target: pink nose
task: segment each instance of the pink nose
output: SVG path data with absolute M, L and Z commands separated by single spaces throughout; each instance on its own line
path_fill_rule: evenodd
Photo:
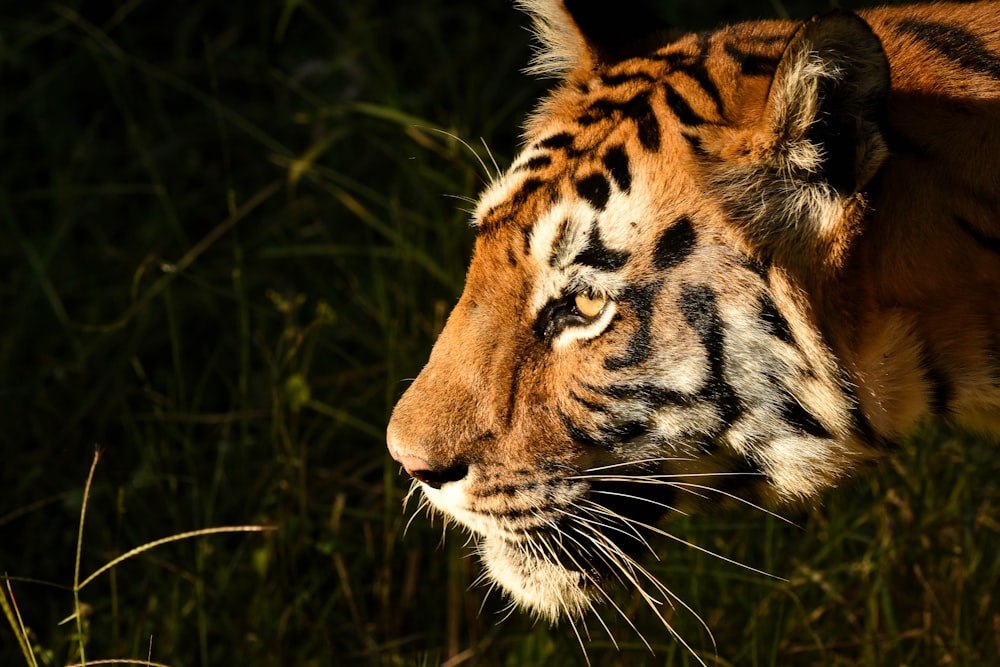
M 393 456 L 410 476 L 435 489 L 439 489 L 445 484 L 463 479 L 468 471 L 468 466 L 463 463 L 457 463 L 450 465 L 434 465 L 425 459 L 412 455 L 397 455 L 392 451 Z

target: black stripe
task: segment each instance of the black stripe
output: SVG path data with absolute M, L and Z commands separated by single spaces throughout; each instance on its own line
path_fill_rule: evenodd
M 686 406 L 695 403 L 696 396 L 687 395 L 655 384 L 619 384 L 602 387 L 590 385 L 584 385 L 590 390 L 617 400 L 636 400 L 649 406 L 682 405 Z
M 937 51 L 957 65 L 965 70 L 985 75 L 1000 82 L 1000 57 L 989 51 L 985 42 L 973 33 L 956 26 L 914 19 L 906 19 L 898 23 L 899 31 L 913 36 L 922 41 L 930 48 Z
M 598 173 L 594 173 L 576 181 L 575 186 L 578 194 L 585 199 L 597 210 L 602 210 L 606 207 L 610 194 L 610 185 L 606 177 L 602 174 Z
M 574 258 L 573 263 L 589 266 L 599 270 L 612 272 L 620 270 L 628 261 L 630 253 L 626 251 L 614 251 L 607 247 L 602 241 L 598 227 L 595 221 L 589 232 L 587 246 Z
M 674 51 L 676 52 L 650 54 L 647 58 L 655 62 L 663 63 L 668 71 L 679 71 L 689 66 L 693 58 L 691 54 L 681 51 Z
M 724 46 L 725 53 L 735 60 L 740 67 L 742 74 L 748 76 L 773 76 L 777 68 L 779 62 L 779 58 L 768 55 L 756 54 L 742 49 L 731 43 L 727 42 Z
M 714 103 L 718 114 L 724 117 L 722 96 L 706 65 L 708 61 L 708 53 L 711 46 L 707 35 L 701 34 L 698 42 L 700 51 L 699 56 L 684 68 L 684 72 L 698 83 Z
M 957 225 L 977 242 L 983 246 L 991 252 L 1000 253 L 1000 238 L 995 237 L 985 234 L 971 225 L 968 221 L 961 217 L 955 216 L 955 221 Z
M 770 259 L 761 260 L 748 255 L 740 255 L 739 260 L 740 264 L 757 275 L 763 280 L 765 284 L 769 284 Z
M 687 141 L 693 153 L 700 157 L 704 157 L 708 155 L 708 153 L 705 149 L 701 138 L 696 135 L 685 132 L 682 133 L 683 138 Z
M 649 102 L 648 95 L 640 103 L 628 109 L 626 116 L 636 122 L 640 143 L 647 151 L 658 151 L 660 146 L 660 129 L 659 122 Z
M 740 418 L 744 411 L 743 405 L 732 386 L 725 379 L 725 352 L 724 327 L 717 303 L 717 297 L 713 289 L 705 285 L 685 285 L 679 298 L 678 306 L 688 323 L 696 333 L 706 350 L 709 364 L 709 379 L 700 396 L 715 403 L 718 407 L 723 431 Z
M 540 141 L 538 145 L 541 148 L 552 150 L 558 150 L 571 147 L 575 136 L 567 132 L 561 132 Z
M 543 155 L 539 156 L 536 156 L 530 159 L 525 163 L 519 166 L 515 171 L 522 171 L 520 170 L 532 171 L 541 169 L 550 165 L 552 161 L 551 156 L 547 155 Z
M 491 511 L 485 512 L 481 511 L 477 512 L 498 519 L 504 519 L 508 521 L 513 522 L 526 518 L 537 517 L 538 511 L 534 508 L 526 508 L 524 509 L 505 509 L 501 511 Z M 530 531 L 521 531 L 521 533 L 527 535 Z M 512 544 L 517 545 L 517 542 L 512 542 Z M 473 508 L 471 511 L 476 512 Z
M 930 404 L 932 414 L 939 416 L 947 416 L 951 410 L 950 405 L 954 392 L 950 382 L 940 368 L 932 367 L 925 370 L 925 377 L 931 385 L 932 393 Z
M 654 268 L 660 271 L 665 271 L 674 267 L 687 259 L 696 247 L 697 237 L 690 219 L 686 216 L 681 218 L 662 232 L 657 243 L 653 259 Z
M 514 496 L 524 492 L 529 492 L 537 489 L 542 486 L 541 482 L 536 480 L 520 484 L 505 483 L 493 485 L 485 487 L 477 487 L 471 490 L 471 494 L 475 497 L 485 498 L 498 495 L 510 496 Z M 511 510 L 516 512 L 519 510 Z
M 554 268 L 559 268 L 559 258 L 563 255 L 564 251 L 563 245 L 566 241 L 566 233 L 569 227 L 569 220 L 563 219 L 560 224 L 553 242 L 549 260 L 549 265 Z
M 558 414 L 570 438 L 574 441 L 589 447 L 609 450 L 614 447 L 615 442 L 611 439 L 595 437 L 585 431 L 574 423 L 571 418 L 560 410 Z
M 850 411 L 851 415 L 858 433 L 859 433 L 866 444 L 876 449 L 887 451 L 889 450 L 898 449 L 898 445 L 885 437 L 877 433 L 871 422 L 855 402 Z
M 574 391 L 571 390 L 570 397 L 591 412 L 603 414 L 608 413 L 609 409 L 608 407 L 585 399 Z
M 651 323 L 653 312 L 653 301 L 660 288 L 662 283 L 658 281 L 645 286 L 630 289 L 623 296 L 621 300 L 623 304 L 627 304 L 638 324 L 625 352 L 619 356 L 607 357 L 604 361 L 604 367 L 608 370 L 616 371 L 641 364 L 649 357 L 651 350 Z
M 601 427 L 600 431 L 602 436 L 602 441 L 612 440 L 617 444 L 625 443 L 643 436 L 649 433 L 649 427 L 645 422 L 637 421 L 631 421 L 622 423 Z
M 634 81 L 653 82 L 654 78 L 646 72 L 638 71 L 639 72 L 613 74 L 603 73 L 600 76 L 601 82 L 606 86 L 615 86 Z
M 760 299 L 760 310 L 759 317 L 767 326 L 769 332 L 780 340 L 792 346 L 797 345 L 787 320 L 778 310 L 769 294 L 765 292 Z
M 723 117 L 723 100 L 719 89 L 712 77 L 707 67 L 709 60 L 710 41 L 711 33 L 698 34 L 698 53 L 694 54 L 678 52 L 663 54 L 654 54 L 651 59 L 663 62 L 670 71 L 685 74 L 698 84 L 712 101 L 718 114 Z
M 675 114 L 682 124 L 689 126 L 696 126 L 704 124 L 705 120 L 698 113 L 694 111 L 686 100 L 670 85 L 665 83 L 663 87 L 665 95 L 665 100 L 671 111 Z
M 630 170 L 629 159 L 623 145 L 617 145 L 608 149 L 603 158 L 603 164 L 611 176 L 619 190 L 627 193 L 630 189 L 632 179 Z
M 648 90 L 624 102 L 616 102 L 605 99 L 595 101 L 589 107 L 587 113 L 577 118 L 577 122 L 585 126 L 613 117 L 617 114 L 636 123 L 639 141 L 644 148 L 650 151 L 658 150 L 660 145 L 660 131 L 659 122 L 650 103 L 650 94 Z
M 923 371 L 925 381 L 928 383 L 930 392 L 929 401 L 929 409 L 934 416 L 947 416 L 950 412 L 950 404 L 954 396 L 954 389 L 950 380 L 938 365 L 936 359 L 929 347 L 925 344 L 921 354 L 920 364 Z
M 784 421 L 798 431 L 815 437 L 824 438 L 831 438 L 832 436 L 817 418 L 796 401 L 792 400 L 788 400 L 781 406 L 781 416 Z
M 527 178 L 511 198 L 510 201 L 513 205 L 518 206 L 524 204 L 530 196 L 543 187 L 544 183 L 541 179 L 533 178 Z

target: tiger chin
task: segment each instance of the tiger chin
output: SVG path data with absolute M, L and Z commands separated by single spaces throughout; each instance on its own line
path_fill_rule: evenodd
M 654 23 L 617 3 L 519 0 L 532 19 L 541 46 L 531 71 L 558 80 L 526 124 L 522 150 L 508 170 L 482 193 L 474 215 L 477 237 L 465 288 L 424 368 L 396 405 L 387 433 L 389 452 L 414 479 L 432 507 L 474 533 L 489 575 L 520 605 L 552 620 L 579 616 L 608 598 L 609 583 L 637 588 L 648 599 L 671 595 L 640 563 L 664 533 L 657 525 L 672 515 L 727 504 L 758 509 L 808 499 L 890 454 L 921 421 L 933 416 L 992 433 L 1000 432 L 1000 2 L 933 4 L 825 14 L 803 22 L 759 21 L 698 34 L 651 29 Z

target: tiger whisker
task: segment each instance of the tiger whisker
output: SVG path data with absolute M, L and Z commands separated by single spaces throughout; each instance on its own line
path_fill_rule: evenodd
M 631 475 L 627 474 L 617 475 L 580 475 L 569 477 L 566 479 L 579 480 L 622 481 L 648 480 L 651 481 L 667 481 L 675 479 L 710 477 L 753 476 L 761 477 L 764 473 L 746 472 L 712 472 L 661 474 L 643 474 Z
M 761 473 L 721 473 L 697 473 L 670 475 L 639 475 L 635 476 L 621 475 L 576 477 L 572 479 L 586 479 L 592 481 L 623 482 L 641 484 L 663 484 L 694 493 L 690 489 L 698 489 L 721 495 L 755 509 L 795 527 L 800 527 L 789 519 L 775 512 L 730 492 L 712 487 L 674 480 L 691 477 L 753 475 L 757 475 Z M 705 494 L 694 494 L 702 498 L 709 498 Z
M 476 150 L 466 141 L 457 135 L 453 133 L 440 128 L 426 127 L 424 129 L 444 135 L 453 139 L 459 143 L 471 153 L 479 164 L 483 171 L 486 178 L 486 184 L 490 185 L 494 183 L 501 173 L 498 166 L 495 172 L 491 172 L 488 166 Z M 487 151 L 492 161 L 492 157 L 487 146 Z M 494 166 L 496 167 L 496 163 L 493 159 Z
M 577 628 L 577 626 L 573 616 L 567 614 L 569 620 L 569 624 L 577 640 L 586 663 L 587 667 L 591 665 L 585 644 Z M 588 640 L 590 639 L 588 631 Z M 583 618 L 581 615 L 579 618 Z
M 650 464 L 672 462 L 693 462 L 697 460 L 689 457 L 652 457 L 650 458 L 626 461 L 622 462 L 593 467 L 582 470 L 581 472 L 588 473 L 615 468 L 639 466 Z
M 706 632 L 713 644 L 713 649 L 717 654 L 717 643 L 709 625 L 696 611 L 631 556 L 621 551 L 619 547 L 610 541 L 609 545 L 615 549 L 627 563 L 630 569 L 634 568 L 639 573 L 645 577 L 654 587 L 664 595 L 672 608 L 674 601 L 695 618 Z M 704 667 L 707 667 L 701 659 L 692 648 L 657 610 L 651 607 L 668 631 Z M 647 598 L 647 604 L 650 604 L 651 598 Z M 601 535 L 602 539 L 606 541 L 606 536 Z
M 590 533 L 604 535 L 600 531 L 595 529 L 592 525 L 587 525 L 589 533 L 585 534 L 578 530 L 575 526 L 571 524 L 575 532 L 583 537 L 587 538 L 591 543 L 594 539 L 590 537 Z M 628 582 L 622 578 L 622 572 L 619 567 L 618 569 L 612 569 L 612 573 L 621 585 L 626 586 Z M 571 535 L 567 534 L 568 539 L 570 539 L 585 551 L 591 551 L 585 545 Z M 581 567 L 572 556 L 571 554 L 568 554 L 573 561 L 580 567 Z M 581 517 L 572 517 L 578 521 L 582 519 Z M 640 536 L 637 538 L 641 541 L 644 539 Z M 609 562 L 608 565 L 615 565 Z M 623 534 L 628 534 L 623 532 Z
M 465 202 L 473 204 L 477 204 L 476 200 L 470 197 L 462 195 L 448 194 L 443 195 L 443 196 Z
M 498 615 L 503 614 L 496 623 L 504 623 L 517 611 L 518 607 L 517 603 L 515 601 L 511 600 L 507 605 L 498 611 Z
M 664 604 L 648 594 L 639 582 L 634 573 L 639 573 L 652 583 L 655 588 L 665 595 L 668 602 L 673 606 L 671 600 L 675 601 L 695 617 L 706 631 L 715 646 L 715 640 L 706 622 L 689 606 L 654 576 L 601 533 L 595 533 L 601 541 L 594 540 L 594 544 L 603 550 L 607 555 L 612 556 L 634 585 L 636 590 L 654 612 L 667 630 L 703 667 L 707 667 L 704 662 L 662 614 L 657 607 Z M 643 637 L 644 642 L 652 652 L 652 649 Z
M 484 138 L 480 136 L 480 140 L 484 147 L 484 148 L 492 163 L 494 168 L 494 174 L 491 178 L 491 182 L 495 181 L 501 174 L 502 171 L 498 164 L 496 159 Z
M 616 565 L 622 568 L 627 567 L 629 571 L 637 571 L 650 581 L 654 587 L 666 596 L 672 607 L 675 601 L 695 617 L 711 639 L 714 649 L 717 655 L 717 645 L 711 629 L 700 615 L 632 557 L 622 551 L 620 547 L 603 534 L 594 530 L 592 526 L 585 524 L 581 525 L 593 532 L 600 540 L 591 539 L 592 542 L 610 556 L 609 550 L 613 550 L 614 554 L 613 558 Z M 687 643 L 680 637 L 655 607 L 661 603 L 647 594 L 634 576 L 626 575 L 649 606 L 653 610 L 670 633 L 700 662 L 704 664 Z M 592 505 L 597 505 L 605 514 L 612 515 L 618 514 L 589 500 Z M 618 516 L 618 520 L 625 520 L 625 517 Z M 624 559 L 624 565 L 620 559 Z
M 402 501 L 404 512 L 408 505 L 410 500 L 415 494 L 419 488 L 419 482 L 415 479 L 411 479 L 410 487 Z M 421 497 L 425 500 L 426 500 L 426 497 Z M 419 512 L 419 506 L 418 509 Z
M 483 581 L 487 579 L 488 583 L 485 589 L 482 601 L 479 608 L 478 613 L 481 617 L 485 608 L 486 603 L 489 598 L 496 590 L 498 585 L 496 581 L 489 578 L 489 574 L 486 570 L 482 570 L 474 582 L 478 585 L 482 585 Z M 516 604 L 511 601 L 508 606 L 516 608 Z
M 690 490 L 687 487 L 698 489 L 715 493 L 725 496 L 731 499 L 742 503 L 797 528 L 801 527 L 791 520 L 753 502 L 726 491 L 702 485 L 698 485 L 685 482 L 672 482 L 673 486 L 686 490 Z
M 662 502 L 640 496 L 625 493 L 594 488 L 590 490 L 592 494 L 597 494 L 620 497 L 658 506 L 670 511 L 675 512 L 684 516 L 688 514 L 672 506 Z
M 601 521 L 596 518 L 588 519 L 564 510 L 556 509 L 574 520 L 595 524 L 609 530 L 614 531 L 635 539 L 645 546 L 655 557 L 656 553 L 643 536 L 634 527 L 627 524 L 622 524 L 625 528 Z M 591 509 L 577 505 L 574 505 L 579 509 L 592 517 L 596 517 L 596 513 Z M 617 518 L 609 514 L 609 518 Z M 597 503 L 597 507 L 604 508 Z M 625 531 L 626 527 L 630 531 Z
M 406 523 L 403 530 L 403 535 L 405 536 L 414 520 L 418 516 L 422 510 L 428 509 L 429 501 L 425 498 L 421 498 L 417 506 Z M 404 511 L 409 498 L 409 493 L 404 500 Z
M 571 552 L 564 549 L 565 556 L 578 568 L 582 577 L 584 577 L 595 584 L 594 588 L 599 591 L 609 604 L 617 610 L 622 617 L 632 628 L 647 647 L 651 649 L 649 644 L 627 616 L 604 589 L 598 586 L 588 575 L 584 574 L 585 569 L 576 559 Z M 604 621 L 597 612 L 592 602 L 588 602 L 588 607 L 593 611 L 604 628 L 616 649 L 619 648 L 617 641 Z M 582 548 L 587 548 L 575 538 L 567 534 L 563 531 L 559 531 L 563 534 L 577 544 Z M 576 526 L 572 526 L 577 533 L 591 541 L 594 541 L 590 537 L 577 529 Z M 619 581 L 625 582 L 619 578 Z
M 473 533 L 468 533 L 466 540 L 463 544 L 463 548 L 467 548 L 471 545 L 476 543 L 476 537 Z
M 609 638 L 616 650 L 621 650 L 616 639 L 608 626 L 605 622 L 592 600 L 588 600 L 587 605 L 589 610 L 595 616 Z M 609 604 L 617 610 L 620 614 L 624 614 L 605 591 L 601 590 L 602 595 L 608 600 Z M 638 630 L 632 625 L 630 619 L 624 618 L 633 628 L 636 633 L 644 643 L 646 643 L 644 638 Z
M 647 603 L 657 606 L 663 606 L 663 602 L 648 595 L 634 576 L 634 572 L 638 571 L 648 578 L 659 589 L 665 589 L 664 585 L 644 569 L 637 561 L 622 550 L 620 546 L 603 533 L 596 530 L 591 525 L 581 525 L 590 533 L 587 537 L 595 546 L 599 547 L 606 557 L 610 559 L 609 563 L 617 566 L 646 599 Z M 667 590 L 662 591 L 669 594 Z
M 623 521 L 621 516 L 617 513 L 610 510 L 599 504 L 592 501 L 587 502 L 592 506 L 588 507 L 581 505 L 576 506 L 582 512 L 592 517 L 605 517 L 620 525 L 612 524 L 608 527 L 612 530 L 635 540 L 646 548 L 656 560 L 660 560 L 659 556 L 649 543 L 646 538 L 635 526 Z M 600 525 L 607 525 L 600 521 L 595 520 L 588 523 Z M 584 520 L 581 516 L 579 520 Z
M 759 574 L 780 581 L 785 581 L 785 579 L 729 558 L 693 543 L 678 537 L 660 528 L 638 520 L 619 515 L 621 520 L 663 536 L 685 545 L 691 548 L 754 573 Z

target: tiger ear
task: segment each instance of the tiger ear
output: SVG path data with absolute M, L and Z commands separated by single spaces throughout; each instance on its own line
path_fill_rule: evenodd
M 539 46 L 527 71 L 532 74 L 543 76 L 562 76 L 574 70 L 593 70 L 600 64 L 608 64 L 642 51 L 650 36 L 667 27 L 647 4 L 638 0 L 625 0 L 611 7 L 606 0 L 515 0 L 517 7 L 530 15 Z
M 864 21 L 849 11 L 836 11 L 806 21 L 790 39 L 777 66 L 761 117 L 744 147 L 744 156 L 726 176 L 729 201 L 754 202 L 750 210 L 734 211 L 743 222 L 750 238 L 770 253 L 807 266 L 838 265 L 856 231 L 864 198 L 859 194 L 889 154 L 880 128 L 890 84 L 888 63 L 880 41 Z

